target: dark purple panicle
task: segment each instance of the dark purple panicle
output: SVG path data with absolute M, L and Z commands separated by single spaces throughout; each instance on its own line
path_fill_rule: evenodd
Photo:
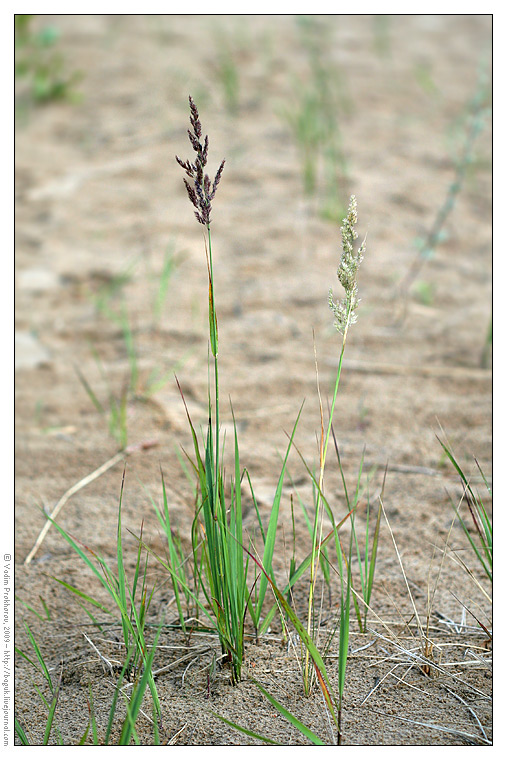
M 189 96 L 191 130 L 188 130 L 189 140 L 196 155 L 195 162 L 184 161 L 176 155 L 176 161 L 183 169 L 188 177 L 193 181 L 193 185 L 184 178 L 184 182 L 190 201 L 196 210 L 195 215 L 198 222 L 208 227 L 211 222 L 211 202 L 215 195 L 225 164 L 225 160 L 222 161 L 212 184 L 209 176 L 204 171 L 207 162 L 209 143 L 208 135 L 204 136 L 204 142 L 201 142 L 202 128 L 197 108 L 191 96 Z

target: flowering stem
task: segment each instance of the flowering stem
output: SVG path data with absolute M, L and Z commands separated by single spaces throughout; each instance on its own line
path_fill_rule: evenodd
M 320 558 L 320 548 L 322 533 L 322 518 L 320 522 L 320 530 L 316 529 L 321 515 L 321 495 L 323 490 L 325 463 L 332 427 L 334 413 L 340 381 L 345 347 L 350 319 L 351 309 L 349 308 L 346 322 L 343 332 L 342 344 L 340 354 L 332 402 L 327 430 L 325 439 L 323 422 L 321 428 L 320 463 L 319 485 L 317 495 L 312 547 L 312 557 L 310 569 L 310 583 L 307 630 L 311 636 L 313 614 L 314 594 L 316 582 L 316 571 Z M 305 659 L 304 685 L 306 695 L 310 693 L 311 687 L 309 670 L 310 666 L 310 654 L 307 648 Z M 319 540 L 317 543 L 317 533 L 319 533 Z
M 211 242 L 211 231 L 210 224 L 207 225 L 208 239 L 208 248 L 207 252 L 208 258 L 209 290 L 209 314 L 210 336 L 210 343 L 214 361 L 215 399 L 215 443 L 216 447 L 215 468 L 214 500 L 216 506 L 219 502 L 219 428 L 220 424 L 219 409 L 219 383 L 218 360 L 218 337 L 217 320 L 215 308 L 213 272 L 213 264 Z
M 357 237 L 355 226 L 357 219 L 357 202 L 355 196 L 351 196 L 347 215 L 341 227 L 342 245 L 342 254 L 337 273 L 338 278 L 345 291 L 345 297 L 340 301 L 335 303 L 332 292 L 329 292 L 329 305 L 335 317 L 335 326 L 342 335 L 342 343 L 328 425 L 325 436 L 322 403 L 320 403 L 321 425 L 320 456 L 320 470 L 313 529 L 309 595 L 307 633 L 311 636 L 313 624 L 314 597 L 317 567 L 320 560 L 320 550 L 322 538 L 322 525 L 323 517 L 321 506 L 323 495 L 325 464 L 340 381 L 345 347 L 349 326 L 355 322 L 357 318 L 355 312 L 359 304 L 357 293 L 357 272 L 365 250 L 365 240 L 356 252 L 354 242 Z M 307 647 L 305 656 L 304 683 L 305 694 L 309 694 L 311 690 L 310 665 L 310 654 Z M 341 615 L 349 614 L 342 609 Z M 342 577 L 342 598 L 343 596 L 343 575 Z

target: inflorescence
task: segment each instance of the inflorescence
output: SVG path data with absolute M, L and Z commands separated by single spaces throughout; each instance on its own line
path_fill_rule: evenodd
M 356 253 L 354 249 L 354 242 L 358 236 L 354 227 L 357 222 L 357 202 L 355 196 L 351 196 L 349 204 L 347 217 L 343 220 L 343 224 L 341 228 L 343 251 L 337 273 L 338 278 L 345 290 L 345 298 L 335 303 L 332 288 L 329 292 L 329 305 L 335 316 L 335 327 L 340 333 L 345 334 L 349 325 L 354 324 L 357 320 L 356 310 L 360 301 L 357 296 L 358 291 L 357 282 L 357 272 L 365 251 L 365 240 Z
M 226 160 L 222 160 L 212 184 L 208 174 L 203 173 L 207 162 L 209 141 L 207 134 L 201 143 L 202 128 L 197 108 L 191 96 L 189 96 L 190 112 L 190 119 L 192 130 L 188 130 L 189 140 L 196 154 L 195 163 L 183 160 L 176 155 L 176 160 L 193 182 L 193 184 L 184 178 L 185 184 L 189 198 L 196 210 L 195 215 L 199 223 L 209 228 L 211 221 L 211 202 L 215 195 Z

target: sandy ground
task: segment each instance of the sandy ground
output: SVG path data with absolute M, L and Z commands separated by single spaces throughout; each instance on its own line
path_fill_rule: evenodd
M 58 578 L 105 602 L 106 598 L 81 561 L 52 529 L 29 565 L 23 564 L 45 522 L 41 508 L 51 511 L 67 489 L 111 459 L 119 446 L 77 376 L 80 371 L 104 407 L 125 388 L 131 368 L 121 327 L 108 313 L 127 313 L 135 346 L 137 379 L 128 403 L 128 444 L 151 444 L 129 455 L 123 502 L 124 546 L 130 570 L 142 521 L 146 542 L 160 552 L 164 546 L 147 491 L 160 503 L 162 465 L 175 522 L 186 541 L 193 517 L 192 493 L 176 452 L 192 443 L 174 376 L 176 371 L 196 424 L 205 419 L 207 400 L 207 277 L 201 228 L 195 221 L 174 155 L 188 156 L 188 93 L 192 93 L 209 137 L 211 171 L 225 156 L 227 164 L 213 205 L 213 235 L 224 429 L 232 431 L 228 399 L 233 400 L 243 462 L 252 478 L 263 519 L 267 519 L 289 430 L 305 400 L 295 442 L 308 463 L 316 463 L 319 417 L 314 342 L 323 399 L 331 395 L 341 342 L 327 304 L 328 287 L 341 291 L 335 275 L 341 250 L 339 224 L 321 216 L 326 201 L 322 166 L 316 196 L 304 198 L 298 148 L 281 114 L 309 78 L 308 54 L 293 16 L 76 16 L 36 17 L 33 27 L 58 26 L 66 69 L 82 71 L 79 101 L 33 106 L 19 83 L 16 131 L 16 576 L 17 647 L 32 652 L 22 621 L 28 622 L 50 667 L 63 675 L 55 721 L 65 744 L 76 744 L 86 728 L 91 687 L 99 734 L 103 738 L 115 683 L 84 633 L 105 657 L 121 658 L 117 626 L 98 631 Z M 453 159 L 462 151 L 466 108 L 477 92 L 478 73 L 490 54 L 490 16 L 408 16 L 381 19 L 364 16 L 321 17 L 330 40 L 321 44 L 341 93 L 339 123 L 348 170 L 338 181 L 341 199 L 358 198 L 360 238 L 367 234 L 367 251 L 360 272 L 360 318 L 350 331 L 335 422 L 345 473 L 353 484 L 363 450 L 372 506 L 376 508 L 386 462 L 385 506 L 369 630 L 361 635 L 353 623 L 344 704 L 343 744 L 446 745 L 492 741 L 490 643 L 476 620 L 490 627 L 491 612 L 486 597 L 453 557 L 460 556 L 488 588 L 460 530 L 453 522 L 452 500 L 460 500 L 460 486 L 436 438 L 443 428 L 467 474 L 477 481 L 476 457 L 487 477 L 491 476 L 491 369 L 486 339 L 491 312 L 491 133 L 488 119 L 474 143 L 471 163 L 432 258 L 419 269 L 405 301 L 398 287 L 417 258 L 417 240 L 430 232 L 455 177 Z M 179 745 L 256 743 L 213 717 L 215 712 L 285 744 L 305 744 L 304 737 L 274 710 L 251 681 L 252 676 L 326 741 L 331 740 L 319 690 L 304 698 L 296 645 L 286 639 L 277 621 L 257 644 L 248 637 L 242 683 L 231 687 L 226 671 L 212 667 L 218 644 L 212 637 L 194 635 L 188 646 L 176 629 L 163 630 L 155 668 L 186 658 L 156 679 L 162 706 L 161 741 Z M 59 521 L 73 536 L 114 563 L 116 524 L 123 460 L 72 496 L 60 511 Z M 312 504 L 312 487 L 299 456 L 293 451 L 282 505 L 275 573 L 283 584 L 292 552 L 291 495 Z M 34 686 L 42 684 L 29 662 L 16 657 L 16 713 L 33 743 L 42 742 L 47 712 Z M 167 578 L 152 562 L 149 580 L 158 583 L 149 614 L 151 624 L 176 617 Z M 228 109 L 218 53 L 229 48 L 240 81 L 236 105 Z M 325 488 L 337 516 L 345 515 L 343 488 L 334 456 L 330 455 Z M 431 639 L 433 666 L 428 676 L 407 652 L 421 653 L 417 620 Z M 176 263 L 160 312 L 155 309 L 168 250 Z M 308 534 L 301 512 L 296 509 L 296 555 L 302 559 L 308 549 Z M 339 606 L 336 581 L 323 613 L 330 626 Z M 143 744 L 154 741 L 149 718 L 140 717 L 137 734 Z M 304 617 L 305 582 L 296 591 L 295 606 Z M 357 516 L 359 535 L 365 534 L 366 514 L 363 500 Z M 328 659 L 331 678 L 336 679 L 336 644 Z M 120 704 L 112 738 L 117 740 L 124 709 Z M 153 372 L 168 378 L 154 391 Z M 244 515 L 247 527 L 254 525 L 254 510 Z

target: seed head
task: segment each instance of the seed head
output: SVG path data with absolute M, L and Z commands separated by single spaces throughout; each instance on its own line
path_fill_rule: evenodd
M 360 301 L 357 296 L 358 291 L 357 284 L 357 271 L 363 259 L 366 238 L 356 253 L 354 249 L 354 241 L 358 238 L 354 226 L 357 222 L 357 202 L 355 196 L 351 196 L 349 204 L 347 216 L 344 220 L 341 228 L 342 244 L 342 253 L 337 275 L 340 282 L 345 290 L 345 297 L 339 301 L 335 302 L 331 288 L 328 299 L 329 305 L 335 317 L 335 328 L 344 335 L 349 325 L 354 324 L 357 320 L 356 310 Z
M 199 223 L 209 227 L 211 220 L 211 202 L 215 195 L 224 168 L 225 160 L 222 161 L 212 184 L 208 175 L 204 171 L 207 162 L 209 143 L 207 134 L 201 143 L 202 127 L 197 108 L 191 96 L 189 96 L 191 130 L 187 130 L 190 143 L 196 154 L 194 164 L 188 160 L 184 161 L 176 155 L 176 161 L 183 169 L 192 182 L 184 178 L 184 183 L 190 200 L 195 209 L 195 215 Z

